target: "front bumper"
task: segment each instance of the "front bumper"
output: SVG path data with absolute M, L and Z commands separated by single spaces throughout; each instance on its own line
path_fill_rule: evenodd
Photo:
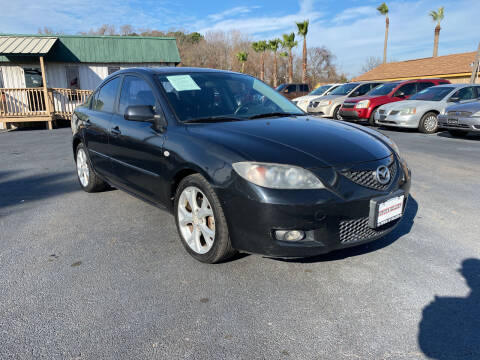
M 339 112 L 340 116 L 345 120 L 352 121 L 364 121 L 368 119 L 370 115 L 369 113 L 369 109 L 367 108 L 356 109 L 354 108 L 346 108 L 342 107 Z
M 465 131 L 480 132 L 480 117 L 461 117 L 446 115 L 438 115 L 437 120 L 438 118 L 438 127 L 445 129 L 458 130 Z
M 333 104 L 328 104 L 330 105 L 318 105 L 317 107 L 309 106 L 307 108 L 307 113 L 313 115 L 324 117 L 332 117 L 333 115 Z
M 395 115 L 389 114 L 382 114 L 378 111 L 376 111 L 374 117 L 376 125 L 381 125 L 394 127 L 411 128 L 418 128 L 420 120 L 420 116 L 417 114 L 407 115 L 393 114 Z
M 251 253 L 256 253 L 274 257 L 306 257 L 327 253 L 334 250 L 366 243 L 377 239 L 392 231 L 401 219 L 395 220 L 379 228 L 373 229 L 369 227 L 370 200 L 379 197 L 402 191 L 405 195 L 404 210 L 406 205 L 410 187 L 410 172 L 398 162 L 398 169 L 388 189 L 381 191 L 359 185 L 342 175 L 335 175 L 333 188 L 317 190 L 286 190 L 266 189 L 251 184 L 238 177 L 228 190 L 220 191 L 219 196 L 222 203 L 228 224 L 231 239 L 234 248 Z M 307 234 L 303 240 L 296 242 L 278 241 L 274 235 L 274 230 L 302 230 Z

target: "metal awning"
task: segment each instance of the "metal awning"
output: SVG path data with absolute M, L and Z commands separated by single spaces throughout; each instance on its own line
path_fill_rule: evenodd
M 40 56 L 47 54 L 50 50 L 58 38 L 54 37 L 47 37 L 31 36 L 27 37 L 17 36 L 0 36 L 0 55 L 4 55 L 31 56 L 35 55 Z

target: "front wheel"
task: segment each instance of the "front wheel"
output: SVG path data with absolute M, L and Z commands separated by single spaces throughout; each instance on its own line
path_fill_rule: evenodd
M 82 143 L 77 146 L 75 161 L 76 159 L 77 176 L 80 184 L 83 190 L 87 192 L 96 192 L 104 190 L 107 186 L 107 184 L 95 174 L 91 167 L 90 161 L 89 161 L 86 149 Z
M 377 110 L 378 109 L 374 109 L 371 113 L 370 118 L 369 116 L 368 122 L 370 126 L 376 126 L 375 119 L 374 117 Z
M 174 211 L 177 228 L 183 245 L 189 254 L 201 262 L 210 263 L 215 263 L 226 259 L 234 255 L 236 251 L 233 248 L 230 241 L 227 224 L 223 210 L 219 200 L 214 191 L 206 179 L 199 174 L 194 174 L 183 179 L 180 183 L 176 192 L 174 204 Z
M 336 107 L 333 113 L 333 119 L 337 120 L 341 120 L 343 119 L 339 114 L 340 106 L 339 106 L 337 107 Z
M 432 134 L 436 132 L 438 128 L 438 125 L 437 114 L 433 112 L 428 112 L 421 118 L 419 126 L 419 130 L 423 133 L 428 134 Z

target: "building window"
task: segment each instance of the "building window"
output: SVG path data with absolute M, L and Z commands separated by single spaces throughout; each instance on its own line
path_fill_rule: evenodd
M 25 86 L 28 88 L 34 88 L 41 87 L 43 86 L 43 82 L 42 75 L 40 68 L 23 68 L 25 80 Z
M 0 88 L 4 88 L 4 84 L 3 79 L 2 69 L 0 67 Z
M 66 68 L 66 72 L 67 88 L 71 89 L 72 90 L 79 90 L 80 88 L 79 74 L 79 70 L 78 66 L 67 66 Z
M 108 67 L 108 75 L 110 75 L 120 70 L 120 67 L 116 66 L 118 67 Z

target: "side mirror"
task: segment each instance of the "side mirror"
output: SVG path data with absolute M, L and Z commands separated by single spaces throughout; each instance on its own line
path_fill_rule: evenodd
M 136 105 L 132 106 L 128 106 L 126 109 L 124 116 L 125 119 L 131 121 L 154 121 L 155 117 L 155 113 L 153 108 L 152 106 L 144 105 Z
M 358 91 L 354 91 L 351 95 L 350 97 L 356 97 L 360 95 L 360 92 Z
M 460 98 L 458 97 L 449 97 L 451 98 L 447 101 L 452 102 L 459 102 L 460 100 Z

